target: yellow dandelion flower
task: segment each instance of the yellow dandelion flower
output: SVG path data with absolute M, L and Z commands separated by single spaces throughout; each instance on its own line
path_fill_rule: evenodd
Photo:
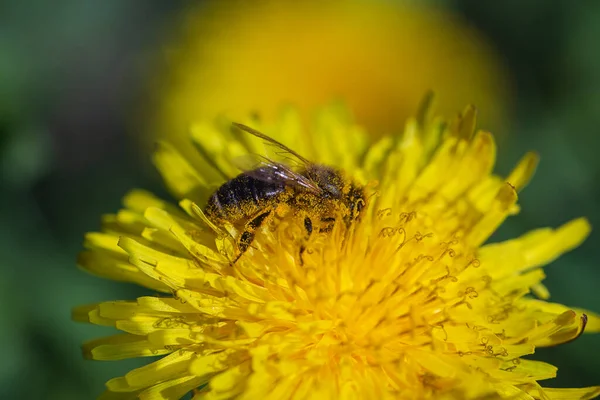
M 149 130 L 177 145 L 186 157 L 187 127 L 191 121 L 224 113 L 235 121 L 256 111 L 267 120 L 273 120 L 281 103 L 292 102 L 306 121 L 315 107 L 337 98 L 343 99 L 372 136 L 402 130 L 404 121 L 410 117 L 424 92 L 433 88 L 440 93 L 437 106 L 442 113 L 452 115 L 470 101 L 481 107 L 481 117 L 486 126 L 499 126 L 505 121 L 510 97 L 510 82 L 499 58 L 481 34 L 452 12 L 420 2 L 356 0 L 291 0 L 231 1 L 209 0 L 183 11 L 179 33 L 166 44 L 164 68 L 157 79 L 160 83 L 154 91 L 153 119 L 149 120 Z
M 252 120 L 244 122 L 266 132 L 314 162 L 340 167 L 350 178 L 366 186 L 371 196 L 358 221 L 348 224 L 336 221 L 330 231 L 318 232 L 307 239 L 303 222 L 292 213 L 285 213 L 258 227 L 252 246 L 235 262 L 237 229 L 228 223 L 216 225 L 203 212 L 207 197 L 227 178 L 238 174 L 231 160 L 248 153 L 266 154 L 264 143 L 221 124 L 194 125 L 191 136 L 206 165 L 193 166 L 168 144 L 159 144 L 154 159 L 172 193 L 179 199 L 179 207 L 138 189 L 125 197 L 124 209 L 103 219 L 103 233 L 88 233 L 78 264 L 87 271 L 111 279 L 136 283 L 159 293 L 128 301 L 110 301 L 74 309 L 75 320 L 114 327 L 124 333 L 85 343 L 84 356 L 97 360 L 115 360 L 133 357 L 163 356 L 149 364 L 107 382 L 106 399 L 177 399 L 192 391 L 194 399 L 472 399 L 476 398 L 545 399 L 588 399 L 600 394 L 600 387 L 573 389 L 542 388 L 539 381 L 556 376 L 557 367 L 530 358 L 537 346 L 550 346 L 574 340 L 584 331 L 600 331 L 599 316 L 547 301 L 543 266 L 580 244 L 591 230 L 586 219 L 576 219 L 556 229 L 542 228 L 502 243 L 483 244 L 506 218 L 519 212 L 516 193 L 526 185 L 538 163 L 536 154 L 527 154 L 507 178 L 494 175 L 495 146 L 492 134 L 475 130 L 475 109 L 469 108 L 448 125 L 424 112 L 408 122 L 402 135 L 374 140 L 335 108 L 324 109 L 309 135 L 301 130 L 298 113 L 289 110 L 271 127 Z

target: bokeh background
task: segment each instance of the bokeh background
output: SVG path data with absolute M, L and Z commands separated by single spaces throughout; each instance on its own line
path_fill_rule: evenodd
M 118 210 L 122 196 L 129 188 L 142 187 L 168 197 L 150 163 L 149 144 L 161 135 L 180 144 L 190 121 L 223 111 L 234 116 L 252 110 L 272 117 L 279 102 L 294 102 L 308 115 L 313 106 L 340 95 L 346 98 L 357 119 L 377 135 L 399 131 L 406 117 L 415 110 L 422 91 L 431 88 L 438 92 L 440 112 L 450 116 L 471 101 L 481 107 L 480 127 L 495 131 L 499 141 L 497 172 L 506 173 L 525 151 L 535 148 L 542 156 L 534 182 L 521 194 L 522 213 L 507 222 L 494 239 L 504 239 L 541 226 L 556 226 L 583 214 L 600 227 L 600 51 L 600 2 L 447 0 L 411 2 L 377 0 L 382 9 L 367 12 L 327 1 L 327 9 L 289 9 L 260 2 L 221 1 L 221 9 L 205 2 L 166 1 L 6 0 L 0 4 L 0 398 L 85 399 L 97 397 L 106 381 L 146 361 L 96 362 L 81 360 L 80 342 L 108 333 L 102 328 L 71 323 L 70 310 L 73 305 L 113 299 L 126 299 L 145 294 L 141 288 L 91 277 L 74 267 L 84 232 L 99 229 L 100 215 Z M 556 261 L 547 269 L 551 300 L 600 312 L 600 235 L 595 230 L 582 247 Z M 588 335 L 561 347 L 539 350 L 535 356 L 559 366 L 559 376 L 547 386 L 572 387 L 600 384 L 600 336 Z M 311 67 L 298 68 L 300 59 Z

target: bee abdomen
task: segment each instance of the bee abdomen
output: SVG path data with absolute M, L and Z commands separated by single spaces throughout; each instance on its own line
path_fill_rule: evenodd
M 209 217 L 215 217 L 230 220 L 235 220 L 240 218 L 249 217 L 265 202 L 278 195 L 285 190 L 285 186 L 262 181 L 254 178 L 246 174 L 242 174 L 225 183 L 215 192 L 211 196 L 208 200 L 206 211 Z

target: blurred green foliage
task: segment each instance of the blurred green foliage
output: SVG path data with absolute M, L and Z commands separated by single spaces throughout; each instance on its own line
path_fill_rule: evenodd
M 70 322 L 71 306 L 103 300 L 132 298 L 145 292 L 140 288 L 94 278 L 76 270 L 74 261 L 86 231 L 98 229 L 101 214 L 117 210 L 122 195 L 132 187 L 144 187 L 166 196 L 146 154 L 140 156 L 131 122 L 140 106 L 153 52 L 159 49 L 175 14 L 184 2 L 102 2 L 67 0 L 54 2 L 11 0 L 0 5 L 0 319 L 0 398 L 86 399 L 99 395 L 106 380 L 146 362 L 142 360 L 112 363 L 83 361 L 80 354 L 80 342 L 108 333 L 105 329 Z M 557 226 L 579 215 L 587 215 L 594 226 L 600 226 L 600 166 L 598 130 L 600 123 L 600 52 L 596 51 L 600 30 L 600 2 L 532 1 L 481 2 L 476 0 L 434 1 L 437 6 L 448 7 L 482 32 L 502 57 L 514 77 L 515 94 L 510 131 L 500 133 L 498 171 L 505 174 L 526 150 L 537 149 L 543 158 L 536 177 L 521 196 L 522 213 L 508 221 L 494 239 L 505 239 L 541 226 Z M 558 260 L 546 271 L 553 301 L 600 311 L 598 232 L 594 232 L 582 247 Z M 589 335 L 561 347 L 540 350 L 535 356 L 559 366 L 559 377 L 547 384 L 561 387 L 600 384 L 600 336 Z

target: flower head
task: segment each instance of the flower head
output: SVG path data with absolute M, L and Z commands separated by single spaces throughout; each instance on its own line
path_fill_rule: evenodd
M 455 112 L 470 101 L 481 107 L 481 117 L 486 126 L 496 127 L 505 120 L 510 94 L 509 80 L 500 60 L 481 34 L 459 17 L 441 7 L 428 6 L 426 2 L 354 0 L 291 0 L 231 1 L 209 0 L 183 11 L 180 34 L 166 44 L 168 51 L 160 89 L 156 91 L 155 118 L 149 120 L 149 129 L 176 144 L 186 157 L 187 129 L 189 122 L 223 113 L 236 121 L 257 110 L 267 121 L 274 118 L 281 103 L 291 101 L 306 122 L 314 107 L 337 98 L 343 99 L 372 136 L 400 131 L 425 91 L 433 88 L 444 95 L 439 97 L 437 107 L 443 113 Z
M 84 344 L 86 358 L 108 360 L 147 356 L 164 357 L 107 383 L 106 398 L 176 399 L 191 391 L 196 399 L 321 399 L 449 398 L 589 399 L 600 393 L 600 388 L 566 389 L 542 388 L 539 381 L 556 376 L 556 367 L 528 358 L 538 346 L 550 346 L 573 340 L 585 330 L 599 331 L 600 317 L 548 301 L 542 266 L 581 243 L 591 230 L 586 219 L 576 219 L 557 229 L 539 229 L 507 242 L 484 244 L 506 217 L 518 213 L 517 192 L 527 184 L 537 164 L 536 154 L 527 154 L 506 179 L 492 173 L 496 151 L 492 134 L 475 130 L 475 110 L 470 108 L 448 124 L 430 117 L 425 106 L 419 117 L 409 121 L 403 134 L 374 141 L 335 108 L 323 110 L 310 134 L 302 136 L 298 115 L 290 110 L 273 126 L 262 126 L 257 120 L 246 123 L 264 130 L 312 161 L 341 168 L 348 177 L 369 191 L 368 205 L 350 225 L 337 218 L 331 228 L 307 237 L 302 218 L 290 211 L 280 213 L 257 228 L 252 245 L 237 259 L 240 228 L 237 224 L 211 220 L 203 210 L 208 197 L 220 184 L 238 174 L 231 160 L 249 153 L 265 154 L 264 142 L 232 130 L 230 125 L 199 124 L 192 129 L 192 138 L 203 157 L 188 161 L 167 144 L 159 144 L 154 159 L 169 188 L 179 200 L 179 208 L 139 189 L 125 197 L 125 209 L 104 219 L 103 233 L 88 233 L 78 264 L 89 272 L 113 279 L 136 283 L 160 293 L 128 301 L 114 301 L 76 308 L 74 319 L 118 328 L 124 333 Z

